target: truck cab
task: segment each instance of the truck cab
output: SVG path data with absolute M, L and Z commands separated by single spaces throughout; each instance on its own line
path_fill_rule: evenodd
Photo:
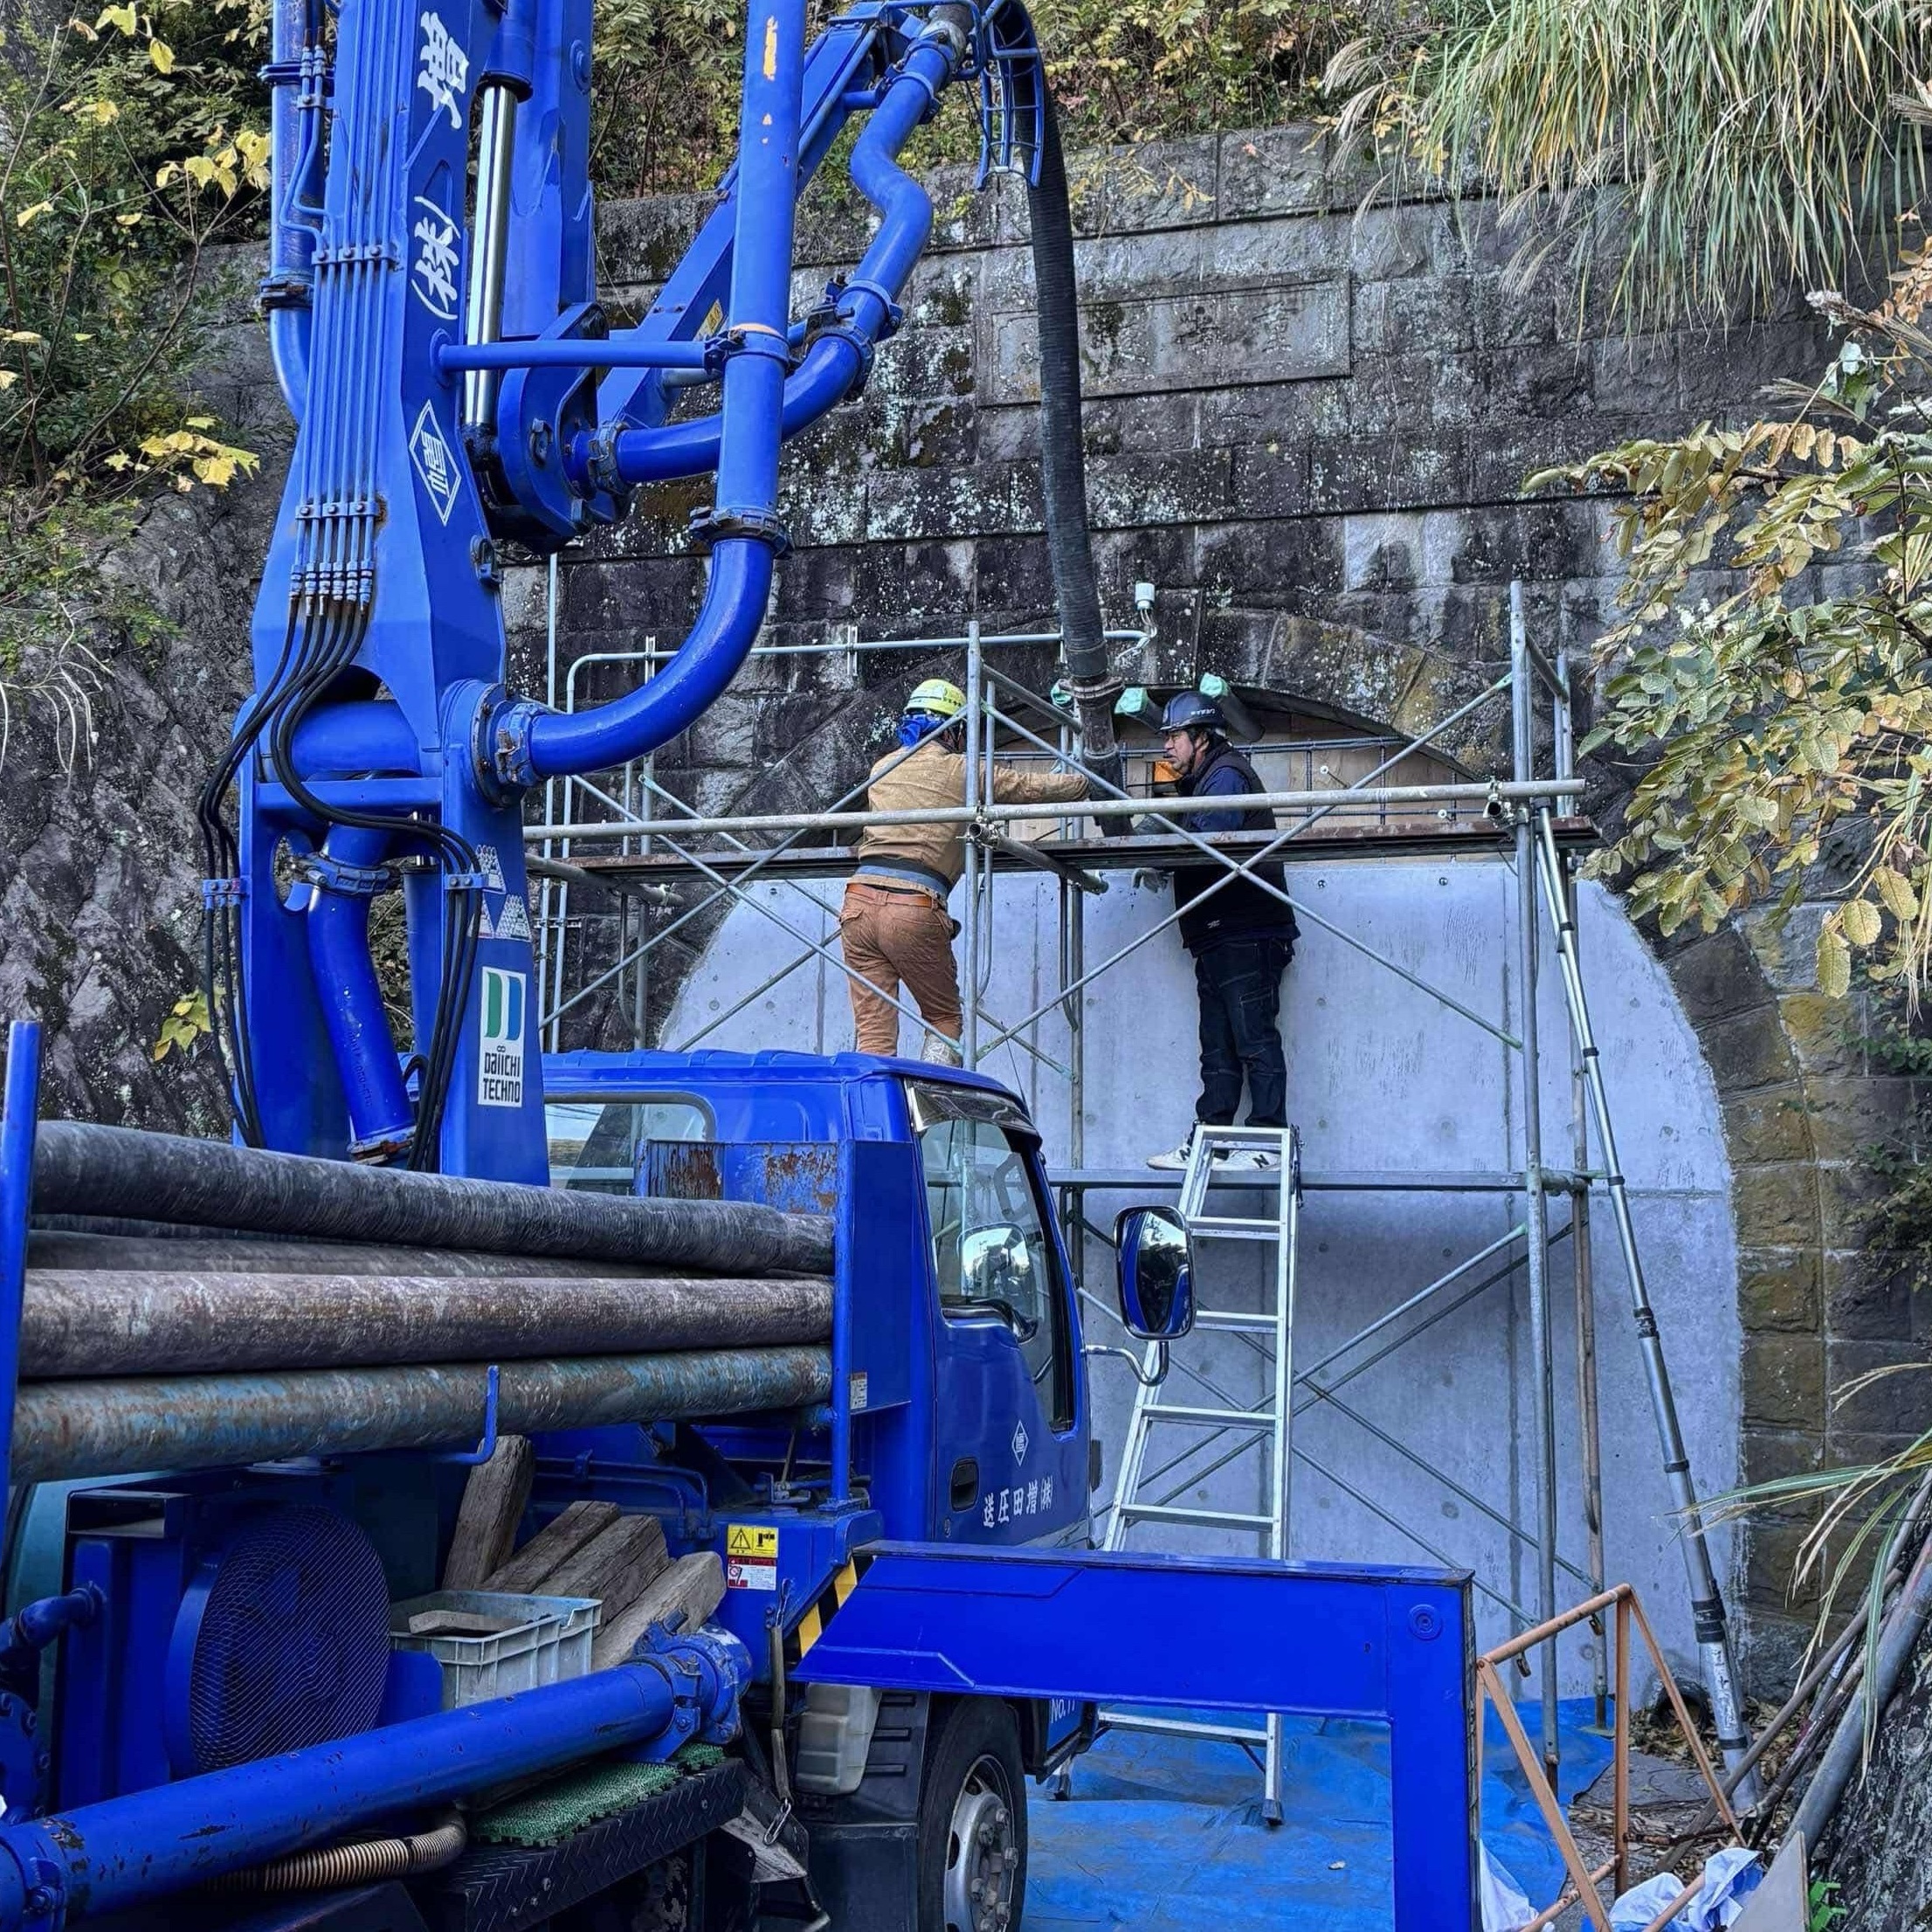
M 868 1542 L 1089 1549 L 1090 1492 L 1098 1474 L 1073 1277 L 1049 1190 L 1039 1136 L 1018 1099 L 986 1076 L 916 1061 L 724 1052 L 555 1055 L 543 1067 L 553 1186 L 749 1201 L 833 1217 L 838 1229 L 831 1400 L 810 1415 L 669 1431 L 588 1430 L 540 1441 L 539 1510 L 655 1481 L 698 1485 L 677 1542 L 712 1542 L 725 1563 L 728 1592 L 718 1616 L 761 1665 L 762 1705 L 750 1728 L 782 1733 L 818 1895 L 841 1927 L 900 1926 L 992 1932 L 1017 1922 L 1025 1890 L 1025 1777 L 1042 1777 L 1092 1742 L 1094 1707 L 1067 1700 L 996 1701 L 887 1693 L 781 1680 L 802 1670 Z

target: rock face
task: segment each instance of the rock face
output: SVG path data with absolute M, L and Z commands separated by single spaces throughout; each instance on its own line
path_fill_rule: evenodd
M 1927 1629 L 1878 1729 L 1868 1773 L 1851 1786 L 1811 1865 L 1836 1880 L 1840 1889 L 1832 1902 L 1844 1909 L 1846 1932 L 1894 1932 L 1932 1923 L 1932 1628 Z
M 167 623 L 167 633 L 148 645 L 100 645 L 107 682 L 94 701 L 94 738 L 64 766 L 58 721 L 45 705 L 16 720 L 0 790 L 0 1017 L 38 1016 L 45 1026 L 43 1110 L 49 1114 L 208 1134 L 226 1133 L 225 1100 L 210 1047 L 153 1059 L 162 1023 L 175 1002 L 198 985 L 202 863 L 195 828 L 196 797 L 246 687 L 248 618 L 279 493 L 279 473 L 267 474 L 224 497 L 204 493 L 156 500 L 125 547 L 105 562 L 106 575 L 144 597 Z

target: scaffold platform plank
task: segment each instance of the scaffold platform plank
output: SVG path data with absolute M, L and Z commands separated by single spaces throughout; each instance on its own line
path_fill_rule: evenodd
M 1430 824 L 1413 818 L 1349 825 L 1316 819 L 1304 830 L 1293 830 L 1270 859 L 1294 865 L 1347 859 L 1473 856 L 1498 859 L 1510 852 L 1508 820 L 1473 816 Z M 701 852 L 702 866 L 680 852 L 666 850 L 625 853 L 570 852 L 570 865 L 584 873 L 631 880 L 686 881 L 706 879 L 707 872 L 731 881 L 754 868 L 760 879 L 779 880 L 838 879 L 850 875 L 857 860 L 854 845 L 820 845 Z M 1199 849 L 1187 839 L 1166 833 L 1111 839 L 1097 836 L 1016 842 L 1000 838 L 983 851 L 996 873 L 1044 869 L 1089 875 L 1109 871 L 1147 869 L 1162 871 L 1203 860 Z M 1205 835 L 1206 842 L 1218 851 L 1238 855 L 1258 852 L 1281 834 L 1245 831 Z M 1599 842 L 1593 821 L 1573 816 L 1554 821 L 1560 847 L 1580 850 Z M 681 843 L 676 818 L 663 819 L 661 837 Z M 537 829 L 532 827 L 533 851 L 542 850 Z

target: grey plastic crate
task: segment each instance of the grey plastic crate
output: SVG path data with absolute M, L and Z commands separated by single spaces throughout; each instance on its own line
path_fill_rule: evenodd
M 513 1593 L 459 1590 L 436 1592 L 391 1604 L 391 1648 L 433 1655 L 441 1666 L 445 1710 L 587 1674 L 601 1605 L 597 1600 Z M 470 1624 L 472 1628 L 411 1630 L 411 1622 L 445 1612 L 451 1625 Z M 476 1629 L 479 1621 L 500 1626 L 491 1630 Z

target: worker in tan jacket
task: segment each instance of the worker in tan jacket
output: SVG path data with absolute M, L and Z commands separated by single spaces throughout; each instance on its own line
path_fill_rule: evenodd
M 841 914 L 841 943 L 849 978 L 859 1052 L 890 1056 L 897 1052 L 900 1014 L 893 1001 L 903 982 L 927 1026 L 924 1057 L 956 1066 L 963 1012 L 951 941 L 960 929 L 947 910 L 947 898 L 963 872 L 964 824 L 952 822 L 866 827 L 859 841 L 857 873 L 846 887 Z M 913 690 L 902 714 L 899 739 L 911 755 L 892 754 L 876 762 L 867 804 L 876 812 L 960 806 L 965 803 L 967 767 L 963 751 L 965 695 L 956 684 L 932 678 Z M 1087 781 L 1074 774 L 1032 774 L 997 762 L 991 766 L 991 800 L 1001 803 L 1061 804 L 1086 797 Z

